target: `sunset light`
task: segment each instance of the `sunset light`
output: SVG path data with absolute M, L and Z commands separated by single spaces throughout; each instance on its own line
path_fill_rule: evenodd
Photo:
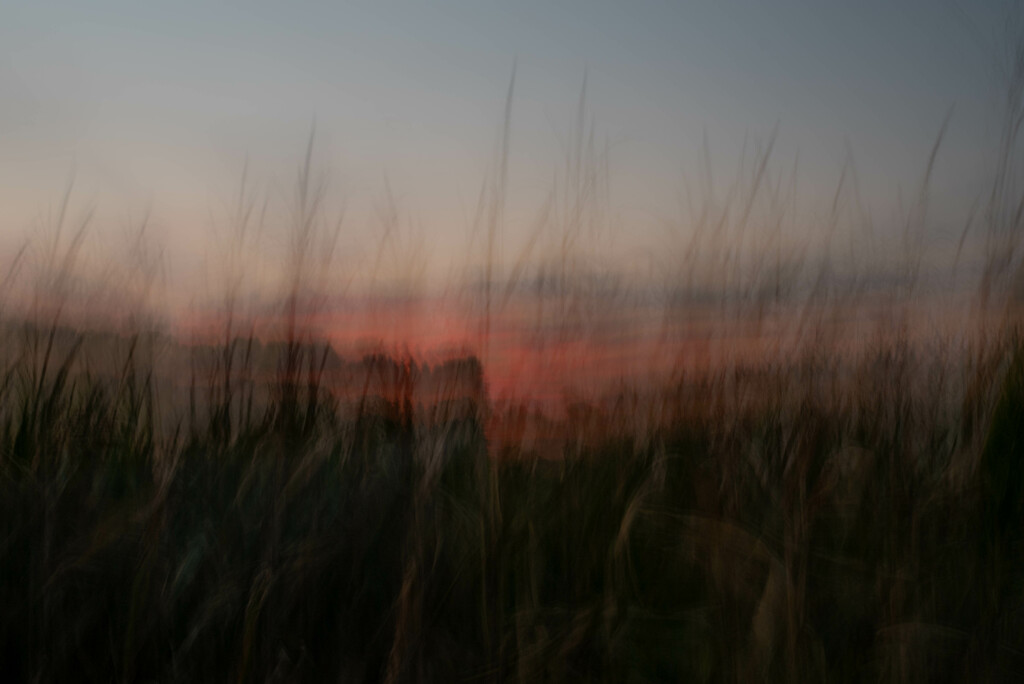
M 251 3 L 15 2 L 0 6 L 0 667 L 4 681 L 688 681 L 1024 681 L 1024 12 L 1013 2 L 633 2 Z

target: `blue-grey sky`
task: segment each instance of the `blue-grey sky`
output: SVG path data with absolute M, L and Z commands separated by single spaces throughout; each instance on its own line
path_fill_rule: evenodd
M 261 187 L 283 197 L 300 159 L 311 121 L 317 120 L 317 163 L 330 171 L 331 192 L 349 202 L 352 245 L 369 230 L 387 178 L 403 212 L 426 235 L 422 242 L 433 262 L 442 262 L 463 240 L 482 174 L 492 159 L 510 73 L 517 64 L 510 161 L 509 230 L 513 237 L 533 216 L 561 161 L 585 72 L 588 80 L 588 100 L 600 139 L 609 141 L 612 207 L 621 254 L 652 245 L 660 220 L 675 214 L 683 177 L 694 172 L 705 132 L 721 179 L 728 178 L 745 134 L 765 138 L 778 121 L 776 159 L 785 166 L 799 153 L 800 193 L 810 205 L 829 200 L 849 145 L 856 159 L 862 190 L 883 225 L 902 185 L 905 193 L 919 183 L 932 142 L 948 109 L 955 107 L 935 176 L 939 223 L 958 225 L 971 197 L 979 191 L 996 134 L 999 87 L 991 61 L 1010 2 L 883 1 L 657 2 L 233 3 L 27 2 L 0 4 L 0 229 L 9 245 L 57 200 L 73 168 L 80 205 L 95 206 L 98 216 L 116 224 L 150 209 L 170 255 L 180 261 L 200 248 L 214 216 L 236 186 L 246 156 Z

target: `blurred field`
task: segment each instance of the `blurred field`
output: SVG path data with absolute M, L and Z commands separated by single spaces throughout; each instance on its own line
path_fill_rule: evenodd
M 846 356 L 812 344 L 781 365 L 734 355 L 734 361 L 599 395 L 566 397 L 557 413 L 536 402 L 489 402 L 484 369 L 472 356 L 431 366 L 382 354 L 345 362 L 325 345 L 233 341 L 224 346 L 176 347 L 153 333 L 107 336 L 27 324 L 11 329 L 2 393 L 1 640 L 5 670 L 13 680 L 249 681 L 491 681 L 1012 680 L 1023 671 L 1024 597 L 1024 347 L 1015 328 L 945 349 L 887 337 Z M 158 391 L 161 369 L 173 359 L 184 394 L 174 403 Z

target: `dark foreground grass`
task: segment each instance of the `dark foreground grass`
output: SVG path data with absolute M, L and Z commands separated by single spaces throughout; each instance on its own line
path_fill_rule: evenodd
M 541 458 L 514 444 L 489 444 L 485 406 L 428 422 L 398 402 L 367 402 L 355 411 L 339 410 L 318 385 L 281 391 L 260 416 L 224 429 L 233 399 L 210 407 L 209 419 L 162 426 L 151 377 L 127 362 L 119 379 L 73 378 L 67 363 L 19 361 L 3 385 L 0 449 L 0 665 L 7 681 L 1016 681 L 1024 674 L 1024 351 L 1010 336 L 970 362 L 944 365 L 896 344 L 866 355 L 851 372 L 814 358 L 794 368 L 735 370 L 678 384 L 647 402 L 660 417 L 635 425 L 640 400 L 625 394 L 606 406 L 577 407 L 558 459 Z M 599 437 L 573 425 L 602 425 Z

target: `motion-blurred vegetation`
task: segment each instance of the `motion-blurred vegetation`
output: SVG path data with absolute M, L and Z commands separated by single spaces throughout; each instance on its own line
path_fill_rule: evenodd
M 511 396 L 492 401 L 487 389 L 497 325 L 516 302 L 535 318 L 534 354 L 555 367 L 568 362 L 567 342 L 602 330 L 599 316 L 611 300 L 630 307 L 630 293 L 587 276 L 600 265 L 586 250 L 609 219 L 604 202 L 607 158 L 586 115 L 584 87 L 566 164 L 528 242 L 510 264 L 501 255 L 512 95 L 510 83 L 496 166 L 484 182 L 473 227 L 486 265 L 474 298 L 482 328 L 478 349 L 433 364 L 390 349 L 344 360 L 314 325 L 333 264 L 342 218 L 327 218 L 326 186 L 314 173 L 312 135 L 289 208 L 283 294 L 276 318 L 246 310 L 244 252 L 266 217 L 244 179 L 224 237 L 224 297 L 213 328 L 186 341 L 150 326 L 143 311 L 91 329 L 68 310 L 88 221 L 72 224 L 68 194 L 41 242 L 15 256 L 5 288 L 0 408 L 0 667 L 8 681 L 936 681 L 1015 681 L 1024 676 L 1024 342 L 1019 317 L 1024 194 L 1019 133 L 1024 117 L 1024 47 L 1010 59 L 1008 111 L 993 186 L 960 239 L 953 270 L 972 228 L 980 233 L 982 267 L 964 319 L 936 330 L 917 324 L 930 177 L 946 125 L 941 123 L 916 203 L 906 214 L 897 285 L 835 272 L 830 240 L 856 176 L 851 160 L 838 183 L 821 259 L 786 245 L 792 189 L 773 165 L 774 134 L 753 150 L 724 199 L 709 191 L 665 250 L 666 289 L 656 353 L 668 361 L 658 379 L 567 398 L 554 414 Z M 130 293 L 148 302 L 161 275 L 142 223 L 135 235 Z M 378 258 L 392 252 L 399 219 L 389 191 Z M 852 345 L 844 321 L 859 310 L 875 323 Z M 699 354 L 684 345 L 696 335 L 705 341 Z M 281 324 L 265 336 L 258 327 L 271 318 Z

